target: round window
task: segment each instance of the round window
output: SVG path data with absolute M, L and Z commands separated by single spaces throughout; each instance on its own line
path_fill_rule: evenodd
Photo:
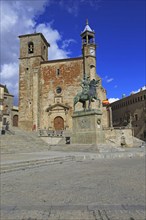
M 58 86 L 56 89 L 56 93 L 58 94 L 61 93 L 62 90 L 61 87 Z

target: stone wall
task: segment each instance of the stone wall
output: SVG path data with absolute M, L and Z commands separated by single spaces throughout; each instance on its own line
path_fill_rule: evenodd
M 123 128 L 116 129 L 113 128 L 109 129 L 104 129 L 105 137 L 105 138 L 107 142 L 112 144 L 116 144 L 116 146 L 131 147 L 133 146 L 133 130 L 131 128 L 127 128 L 121 129 Z
M 39 90 L 40 90 L 39 96 L 40 108 L 40 113 L 39 118 L 40 124 L 38 125 L 42 128 L 45 128 L 54 129 L 54 127 L 53 122 L 55 117 L 60 116 L 64 119 L 66 128 L 71 129 L 72 125 L 72 121 L 71 117 L 73 110 L 73 99 L 77 93 L 81 91 L 80 83 L 83 76 L 82 62 L 83 62 L 82 58 L 78 58 L 74 59 L 70 59 L 54 61 L 49 61 L 41 64 L 40 86 Z M 81 105 L 79 102 L 77 105 L 77 109 L 81 109 Z M 47 108 L 51 107 L 51 111 L 48 113 Z M 62 106 L 59 105 L 61 104 Z

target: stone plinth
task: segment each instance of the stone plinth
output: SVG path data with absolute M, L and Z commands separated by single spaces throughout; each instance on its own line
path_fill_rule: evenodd
M 101 110 L 92 110 L 88 111 L 82 111 L 74 112 L 72 117 L 73 123 L 73 132 L 71 140 L 71 143 L 76 144 L 95 144 L 104 143 L 105 139 L 103 130 L 102 129 L 102 125 L 101 118 L 102 114 Z

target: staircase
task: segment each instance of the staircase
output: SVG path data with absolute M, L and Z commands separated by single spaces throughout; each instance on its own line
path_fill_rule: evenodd
M 50 149 L 49 145 L 46 143 L 39 137 L 38 136 L 37 132 L 33 132 L 23 131 L 18 128 L 14 128 L 14 127 L 9 131 L 11 132 L 6 132 L 6 134 L 0 136 L 0 143 L 1 153 L 17 153 L 21 152 L 22 153 L 33 152 L 46 151 Z

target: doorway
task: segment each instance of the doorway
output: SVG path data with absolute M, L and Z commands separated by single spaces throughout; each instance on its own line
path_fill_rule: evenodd
M 54 119 L 54 126 L 55 130 L 64 130 L 64 119 L 62 117 L 58 116 Z
M 13 120 L 13 126 L 18 127 L 18 115 L 14 115 Z

